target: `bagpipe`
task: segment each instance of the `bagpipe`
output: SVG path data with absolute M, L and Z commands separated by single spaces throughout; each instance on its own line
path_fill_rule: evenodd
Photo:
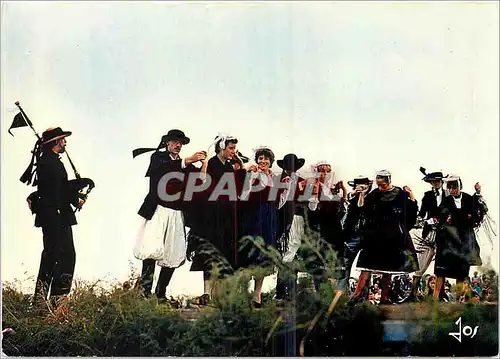
M 33 131 L 37 139 L 33 150 L 31 151 L 32 155 L 31 161 L 25 171 L 20 178 L 20 181 L 28 185 L 36 186 L 37 184 L 36 168 L 39 162 L 41 156 L 43 140 L 39 135 L 18 101 L 14 104 L 19 108 L 20 112 L 15 116 L 12 124 L 8 131 L 13 136 L 11 132 L 12 128 L 24 127 L 29 126 Z M 68 180 L 68 191 L 70 196 L 75 196 L 82 200 L 86 201 L 95 184 L 93 180 L 89 178 L 82 178 L 76 168 L 66 149 L 65 152 L 69 161 L 76 179 Z M 30 203 L 30 207 L 33 214 L 37 213 L 39 207 L 40 197 L 38 190 L 30 194 L 27 198 L 28 203 Z M 80 205 L 73 211 L 75 212 L 81 210 Z

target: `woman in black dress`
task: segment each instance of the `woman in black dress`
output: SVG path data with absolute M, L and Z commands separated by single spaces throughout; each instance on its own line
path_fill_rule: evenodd
M 275 198 L 270 198 L 269 193 L 274 184 L 276 176 L 272 174 L 271 168 L 276 156 L 269 147 L 261 147 L 255 150 L 255 159 L 256 165 L 249 166 L 248 171 L 254 173 L 257 178 L 247 177 L 248 182 L 246 187 L 241 194 L 240 210 L 240 238 L 242 241 L 239 254 L 241 267 L 259 267 L 269 269 L 261 274 L 263 276 L 255 277 L 254 302 L 255 307 L 261 307 L 261 297 L 262 287 L 265 276 L 273 273 L 274 269 L 272 257 L 265 253 L 273 248 L 276 248 L 277 241 L 278 219 L 277 214 L 278 208 L 278 204 Z M 249 238 L 253 238 L 254 241 L 259 241 L 259 238 L 263 240 L 261 243 L 265 249 L 265 251 L 258 248 Z M 259 190 L 254 191 L 250 191 L 250 184 Z
M 189 235 L 189 254 L 194 254 L 191 271 L 203 271 L 204 285 L 204 294 L 200 299 L 201 304 L 205 304 L 209 301 L 212 288 L 211 275 L 215 269 L 221 278 L 231 275 L 238 266 L 238 230 L 236 209 L 238 188 L 238 184 L 242 182 L 246 174 L 243 163 L 237 155 L 236 147 L 238 140 L 231 136 L 216 137 L 215 150 L 216 154 L 208 161 L 207 170 L 207 177 L 210 177 L 210 184 L 208 188 L 196 197 L 191 207 L 190 214 L 191 229 Z M 223 191 L 224 187 L 230 190 Z M 236 165 L 231 162 L 236 161 Z
M 480 193 L 480 187 L 476 187 L 476 193 L 472 196 L 462 191 L 462 182 L 459 176 L 451 175 L 444 178 L 447 185 L 450 195 L 445 197 L 441 205 L 441 212 L 439 217 L 438 228 L 436 236 L 436 256 L 435 261 L 436 289 L 434 292 L 434 298 L 438 299 L 445 277 L 457 279 L 457 283 L 463 283 L 468 277 L 471 265 L 478 266 L 482 264 L 479 245 L 477 241 L 474 229 L 480 226 L 485 214 L 485 206 Z
M 357 267 L 362 270 L 356 293 L 360 293 L 368 280 L 370 272 L 374 271 L 383 273 L 381 284 L 382 293 L 381 304 L 390 303 L 389 296 L 391 274 L 411 273 L 419 269 L 416 252 L 412 241 L 409 232 L 416 222 L 418 206 L 412 192 L 408 187 L 402 188 L 391 185 L 391 173 L 384 170 L 377 173 L 376 182 L 378 187 L 368 194 L 364 203 L 366 220 L 362 233 L 361 252 L 359 256 Z

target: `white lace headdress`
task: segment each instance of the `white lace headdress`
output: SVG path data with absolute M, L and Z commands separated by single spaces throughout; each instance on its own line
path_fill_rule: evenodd
M 237 138 L 233 136 L 228 134 L 229 133 L 218 133 L 217 137 L 216 138 L 211 144 L 209 147 L 207 152 L 210 152 L 210 150 L 213 146 L 215 152 L 215 145 L 220 141 L 219 147 L 222 149 L 225 149 L 226 141 L 234 139 L 236 139 Z

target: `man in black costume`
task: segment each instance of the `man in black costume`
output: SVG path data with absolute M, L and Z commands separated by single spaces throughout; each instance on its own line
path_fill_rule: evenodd
M 408 301 L 417 301 L 417 293 L 421 278 L 431 263 L 435 255 L 435 238 L 436 232 L 435 227 L 438 221 L 439 213 L 439 208 L 446 195 L 443 185 L 443 173 L 439 172 L 425 173 L 425 169 L 421 168 L 421 170 L 425 175 L 423 180 L 431 185 L 432 189 L 425 192 L 422 200 L 422 204 L 418 213 L 417 222 L 423 224 L 421 239 L 417 245 L 417 255 L 419 262 L 419 270 L 414 273 L 411 292 Z M 441 295 L 445 295 L 444 290 Z
M 72 134 L 59 128 L 48 128 L 43 134 L 40 143 L 41 155 L 37 164 L 37 171 L 38 200 L 34 204 L 29 197 L 28 205 L 36 215 L 35 220 L 35 227 L 42 227 L 43 237 L 43 248 L 34 296 L 35 303 L 46 300 L 50 290 L 51 303 L 57 305 L 70 291 L 74 274 L 76 257 L 71 226 L 78 224 L 71 205 L 80 208 L 85 201 L 78 196 L 77 192 L 73 191 L 68 180 L 68 176 L 64 166 L 60 159 L 60 155 L 65 152 L 66 138 Z
M 163 136 L 157 149 L 136 149 L 133 156 L 150 151 L 156 151 L 152 154 L 149 167 L 146 174 L 150 182 L 149 191 L 138 213 L 145 220 L 143 229 L 133 255 L 142 260 L 142 267 L 141 276 L 135 285 L 142 290 L 146 297 L 150 296 L 153 283 L 153 277 L 156 264 L 160 265 L 161 269 L 155 292 L 159 304 L 166 303 L 166 291 L 174 272 L 185 261 L 186 243 L 183 214 L 184 206 L 182 195 L 187 179 L 171 179 L 166 186 L 166 190 L 169 195 L 180 194 L 179 199 L 174 201 L 164 201 L 158 194 L 158 187 L 163 176 L 170 173 L 188 174 L 199 170 L 193 164 L 201 160 L 203 164 L 200 171 L 206 171 L 206 153 L 202 151 L 197 152 L 191 156 L 181 159 L 179 153 L 184 145 L 188 144 L 190 140 L 182 131 L 175 129 L 169 131 L 167 135 Z M 145 245 L 149 240 L 154 242 L 152 246 Z M 159 150 L 166 147 L 166 151 Z
M 295 186 L 295 192 L 290 188 L 281 191 L 280 196 L 278 214 L 278 232 L 277 236 L 278 240 L 279 250 L 283 257 L 283 262 L 287 263 L 293 261 L 300 246 L 305 232 L 305 212 L 306 204 L 298 201 L 298 197 L 303 193 L 298 188 L 298 183 L 305 180 L 299 177 L 293 182 L 292 177 L 304 164 L 306 159 L 299 158 L 294 154 L 286 154 L 283 159 L 277 161 L 277 165 L 282 168 L 281 181 L 290 183 Z M 276 294 L 277 301 L 280 302 L 285 299 L 290 299 L 296 282 L 296 273 L 292 273 L 289 279 L 284 276 L 282 271 L 278 271 L 277 275 Z

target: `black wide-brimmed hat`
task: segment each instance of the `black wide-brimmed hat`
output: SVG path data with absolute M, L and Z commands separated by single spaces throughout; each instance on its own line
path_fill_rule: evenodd
M 425 175 L 425 176 L 422 180 L 426 182 L 437 181 L 443 180 L 443 173 L 441 172 L 433 172 Z
M 353 180 L 347 182 L 349 186 L 354 187 L 355 187 L 358 185 L 371 185 L 373 182 L 373 180 L 370 180 L 368 177 L 360 175 Z
M 281 168 L 285 170 L 292 171 L 296 171 L 300 169 L 304 164 L 306 160 L 302 158 L 298 158 L 295 154 L 291 153 L 284 156 L 282 160 L 277 160 L 277 165 Z
M 168 141 L 174 140 L 178 140 L 179 141 L 184 145 L 189 144 L 190 140 L 190 138 L 186 137 L 183 131 L 176 129 L 172 129 L 174 130 L 170 130 L 167 134 L 162 137 L 162 142 L 166 145 Z
M 184 133 L 182 130 L 174 129 L 169 131 L 166 135 L 162 136 L 160 143 L 157 148 L 138 148 L 133 151 L 133 158 L 145 153 L 153 151 L 157 151 L 167 146 L 168 141 L 174 140 L 178 140 L 184 145 L 189 144 L 190 140 Z
M 43 132 L 42 135 L 42 141 L 41 139 L 42 144 L 45 144 L 52 141 L 55 141 L 62 138 L 70 136 L 73 133 L 69 131 L 64 131 L 59 127 L 55 127 L 57 128 L 50 128 Z

